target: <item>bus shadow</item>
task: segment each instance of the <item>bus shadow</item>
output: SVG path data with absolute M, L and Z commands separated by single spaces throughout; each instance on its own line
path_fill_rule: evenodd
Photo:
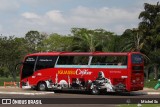
M 139 91 L 135 92 L 102 92 L 98 95 L 105 96 L 106 95 L 111 96 L 140 96 L 147 95 L 147 94 L 143 92 L 137 92 Z M 64 90 L 54 90 L 55 93 L 60 93 L 71 94 L 75 94 L 88 95 L 92 95 L 91 92 L 87 91 L 74 91 L 68 90 L 70 91 Z
M 101 95 L 106 95 L 119 96 L 141 96 L 146 95 L 146 93 L 138 92 L 106 92 L 108 93 L 104 93 Z

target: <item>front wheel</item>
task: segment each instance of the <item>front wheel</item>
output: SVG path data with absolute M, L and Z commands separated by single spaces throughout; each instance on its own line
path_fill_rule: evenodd
M 47 90 L 47 86 L 45 82 L 40 82 L 38 85 L 37 90 L 40 91 L 46 91 Z

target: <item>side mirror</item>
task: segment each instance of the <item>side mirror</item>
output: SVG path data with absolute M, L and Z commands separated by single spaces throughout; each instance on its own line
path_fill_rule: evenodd
M 17 66 L 20 65 L 24 64 L 24 62 L 19 62 L 21 63 L 17 63 L 15 66 L 15 70 L 17 70 Z

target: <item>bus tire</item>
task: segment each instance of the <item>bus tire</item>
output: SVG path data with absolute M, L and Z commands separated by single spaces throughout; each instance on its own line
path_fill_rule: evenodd
M 45 82 L 39 82 L 37 88 L 38 91 L 46 91 L 47 90 L 47 86 Z
M 100 94 L 100 90 L 96 87 L 93 87 L 91 90 L 91 94 L 93 95 L 97 95 Z

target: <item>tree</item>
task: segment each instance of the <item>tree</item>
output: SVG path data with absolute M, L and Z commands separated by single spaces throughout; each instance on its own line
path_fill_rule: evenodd
M 7 39 L 9 38 L 5 37 L 4 38 L 1 34 L 0 39 L 0 51 L 1 49 L 0 54 L 0 72 L 1 76 L 3 76 L 8 77 L 9 75 L 9 71 L 5 65 L 7 58 L 6 54 L 7 56 L 8 54 L 6 47 L 8 42 Z
M 122 42 L 121 40 L 122 46 L 121 44 L 122 47 L 122 51 L 138 51 L 139 52 L 143 50 L 141 49 L 145 49 L 144 48 L 146 44 L 145 45 L 145 40 L 142 34 L 141 30 L 134 28 L 133 30 L 129 29 L 125 30 L 125 32 L 123 33 L 121 37 L 122 38 Z
M 93 37 L 93 32 L 90 30 L 88 30 L 84 28 L 72 28 L 71 31 L 73 35 L 73 46 L 72 44 L 73 51 L 87 51 L 91 52 L 95 51 L 95 48 L 98 43 L 97 44 L 94 35 Z
M 97 46 L 96 51 L 98 51 L 111 52 L 118 51 L 118 48 L 116 47 L 119 41 L 118 40 L 118 36 L 113 33 L 114 32 L 109 32 L 103 29 L 96 29 L 92 31 L 95 33 L 93 33 L 95 37 L 97 42 L 98 42 L 98 48 Z
M 153 5 L 146 3 L 144 4 L 144 8 L 145 10 L 140 13 L 139 18 L 140 19 L 142 19 L 142 22 L 139 23 L 139 29 L 141 29 L 143 33 L 144 39 L 145 39 L 147 44 L 148 44 L 148 52 L 146 52 L 147 56 L 150 57 L 151 61 L 150 63 L 154 64 L 153 65 L 154 70 L 155 74 L 155 79 L 158 79 L 158 72 L 159 62 L 160 64 L 159 60 L 158 62 L 156 61 L 157 57 L 158 54 L 156 53 L 160 53 L 158 51 L 160 47 L 159 44 L 160 46 L 160 29 L 159 31 L 160 27 L 160 6 L 158 1 L 157 4 L 158 5 Z
M 41 52 L 42 51 L 41 47 L 43 46 L 43 42 L 42 41 L 47 38 L 47 35 L 46 34 L 42 34 L 37 31 L 29 31 L 27 34 L 26 32 L 25 39 L 27 43 L 28 49 L 29 47 L 29 52 L 33 53 L 34 52 Z
M 72 31 L 73 36 L 73 40 L 72 49 L 74 51 L 82 51 L 87 52 L 102 51 L 109 51 L 112 49 L 108 49 L 114 44 L 110 45 L 109 45 L 112 40 L 112 36 L 113 38 L 114 36 L 112 32 L 108 32 L 102 29 L 89 30 L 85 28 L 72 28 L 71 33 Z
M 72 36 L 68 36 L 70 35 L 66 36 L 60 35 L 56 33 L 52 34 L 46 38 L 43 42 L 44 46 L 43 47 L 43 51 L 70 51 L 70 49 L 72 41 Z
M 24 39 L 22 38 L 16 38 L 13 36 L 9 36 L 11 37 L 1 37 L 0 40 L 0 50 L 1 48 L 0 55 L 0 67 L 1 67 L 0 71 L 1 76 L 7 76 L 5 77 L 12 76 L 14 81 L 16 81 L 16 77 L 19 73 L 19 72 L 15 70 L 15 65 L 20 62 L 21 62 L 23 57 L 25 56 L 23 55 L 27 53 L 24 52 L 26 51 L 24 47 Z

